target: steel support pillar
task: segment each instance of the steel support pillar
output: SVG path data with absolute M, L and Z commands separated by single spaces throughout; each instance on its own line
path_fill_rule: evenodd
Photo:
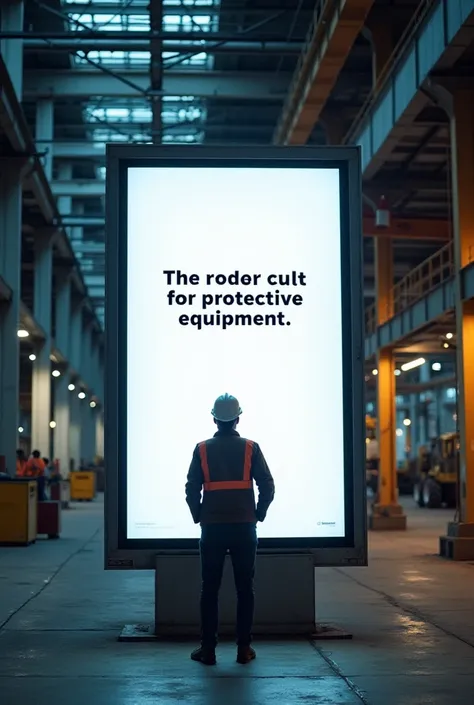
M 70 420 L 69 449 L 71 462 L 74 469 L 79 469 L 81 462 L 81 424 L 82 406 L 86 400 L 79 400 L 78 395 L 81 389 L 77 387 L 71 395 L 70 404 Z M 83 316 L 82 309 L 82 305 L 77 303 L 71 307 L 70 332 L 70 348 L 69 357 L 71 366 L 74 368 L 76 375 L 80 375 L 81 365 L 82 333 L 82 320 Z
M 47 233 L 39 232 L 35 234 L 34 302 L 34 314 L 36 319 L 46 333 L 46 340 L 37 348 L 36 359 L 33 366 L 32 383 L 32 448 L 39 450 L 42 454 L 50 457 L 51 451 L 51 431 L 50 427 L 51 415 L 51 386 L 52 382 L 51 371 L 51 329 L 52 295 L 52 234 L 48 229 Z
M 54 104 L 52 100 L 43 99 L 38 101 L 36 105 L 36 142 L 38 151 L 45 153 L 42 161 L 47 179 L 51 182 L 53 174 L 53 147 L 54 125 Z
M 448 523 L 447 536 L 440 537 L 440 555 L 455 560 L 474 560 L 474 300 L 463 301 L 461 270 L 474 260 L 474 88 L 454 91 L 452 95 L 451 121 L 453 204 L 456 277 L 456 319 L 458 387 L 458 419 L 460 435 L 459 500 L 459 521 Z
M 98 413 L 96 415 L 96 455 L 100 458 L 104 458 L 104 420 L 102 410 L 99 409 Z
M 23 84 L 23 39 L 5 39 L 0 41 L 0 52 L 2 55 L 17 97 L 20 101 L 22 100 Z M 1 3 L 0 26 L 2 31 L 9 32 L 23 31 L 24 15 L 24 2 L 16 0 L 7 0 Z
M 90 406 L 90 396 L 82 402 L 81 411 L 81 456 L 87 464 L 93 460 L 93 449 L 95 446 L 95 429 L 93 426 L 92 413 L 93 411 Z M 86 325 L 83 330 L 82 341 L 82 346 L 81 373 L 90 390 L 92 389 L 93 382 L 92 353 L 92 330 Z
M 372 510 L 369 520 L 369 527 L 374 530 L 406 530 L 406 518 L 398 500 L 396 453 L 396 415 L 395 366 L 391 349 L 378 350 L 377 402 L 378 418 L 377 428 L 379 449 L 379 472 L 377 497 L 372 506 Z M 380 326 L 393 316 L 393 253 L 391 240 L 375 239 L 377 321 Z
M 5 162 L 0 172 L 0 274 L 11 290 L 11 296 L 9 301 L 0 302 L 0 454 L 5 456 L 7 471 L 13 476 L 16 471 L 16 453 L 18 433 L 19 405 L 19 347 L 18 330 L 21 290 L 21 236 L 22 214 L 22 193 L 20 169 L 15 168 L 15 163 L 7 165 Z
M 71 393 L 68 389 L 69 381 L 69 374 L 65 373 L 55 381 L 54 408 L 54 418 L 56 422 L 56 427 L 54 431 L 54 457 L 59 460 L 61 471 L 66 478 L 69 471 L 70 461 L 69 435 L 70 431 L 70 409 Z M 58 271 L 56 287 L 56 333 L 55 338 L 56 346 L 67 359 L 69 359 L 70 345 L 69 346 L 71 310 L 71 288 L 70 273 L 66 271 Z

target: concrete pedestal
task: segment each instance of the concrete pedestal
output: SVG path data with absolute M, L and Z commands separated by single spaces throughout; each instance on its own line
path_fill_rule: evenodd
M 258 554 L 255 584 L 256 601 L 253 633 L 255 636 L 317 638 L 331 639 L 351 638 L 351 635 L 331 625 L 316 625 L 315 614 L 315 579 L 314 560 L 312 554 Z M 201 581 L 199 554 L 160 554 L 156 556 L 155 600 L 155 626 L 148 625 L 127 625 L 118 638 L 122 641 L 137 641 L 175 638 L 200 640 L 200 623 L 199 602 Z M 219 631 L 221 638 L 233 638 L 235 633 L 236 599 L 231 560 L 227 556 L 219 601 Z
M 474 560 L 474 523 L 463 523 L 449 522 L 447 529 L 447 535 L 440 537 L 440 556 L 446 558 L 457 561 L 470 561 Z
M 313 556 L 309 555 L 264 555 L 258 555 L 255 583 L 256 595 L 254 629 L 254 634 L 292 634 L 309 635 L 315 631 L 315 592 Z M 200 556 L 161 555 L 156 558 L 155 609 L 155 632 L 159 635 L 200 636 L 199 598 L 200 594 Z M 219 602 L 219 613 L 220 633 L 227 636 L 235 634 L 236 599 L 230 557 L 227 555 Z
M 401 505 L 386 505 L 374 504 L 372 507 L 372 512 L 369 516 L 369 529 L 383 531 L 401 531 L 406 530 L 406 525 L 407 519 L 403 512 Z

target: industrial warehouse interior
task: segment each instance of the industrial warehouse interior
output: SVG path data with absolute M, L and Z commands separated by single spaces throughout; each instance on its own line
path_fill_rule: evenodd
M 474 685 L 474 0 L 0 0 L 0 700 L 2 704 L 199 705 L 266 705 L 277 699 L 284 705 L 472 705 Z M 204 572 L 223 547 L 220 643 L 205 642 L 210 576 Z M 259 546 L 244 590 L 242 545 L 249 524 L 256 524 Z M 236 325 L 239 304 L 261 306 L 256 288 L 276 310 L 257 311 L 250 330 Z M 253 645 L 241 633 L 256 588 Z M 235 443 L 231 463 L 216 456 L 219 443 Z M 205 291 L 198 319 L 188 293 Z M 239 371 L 225 377 L 227 350 Z M 211 573 L 216 603 L 222 572 Z M 233 379 L 244 380 L 239 388 L 218 388 Z M 249 515 L 240 511 L 256 488 Z M 217 523 L 210 555 L 204 548 Z

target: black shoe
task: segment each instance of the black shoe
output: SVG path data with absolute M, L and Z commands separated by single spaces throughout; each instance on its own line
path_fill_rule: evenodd
M 200 646 L 191 653 L 191 659 L 194 661 L 200 662 L 205 665 L 216 665 L 216 657 L 215 650 Z
M 256 658 L 256 652 L 252 647 L 248 646 L 249 647 L 238 647 L 237 658 L 237 662 L 240 664 L 247 664 Z

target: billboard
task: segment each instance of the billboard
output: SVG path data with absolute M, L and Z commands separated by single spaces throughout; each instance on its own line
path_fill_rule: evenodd
M 193 522 L 183 493 L 194 446 L 216 431 L 210 412 L 214 399 L 225 391 L 238 397 L 243 411 L 237 431 L 259 444 L 275 480 L 276 494 L 265 521 L 258 528 L 260 550 L 292 551 L 313 550 L 316 564 L 363 564 L 366 559 L 361 231 L 359 154 L 357 148 L 265 148 L 243 150 L 199 147 L 109 146 L 107 163 L 106 402 L 106 567 L 153 567 L 153 556 L 160 550 L 197 550 L 199 529 Z

